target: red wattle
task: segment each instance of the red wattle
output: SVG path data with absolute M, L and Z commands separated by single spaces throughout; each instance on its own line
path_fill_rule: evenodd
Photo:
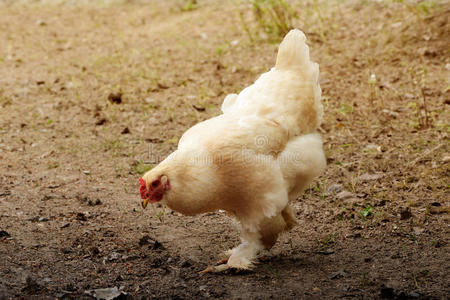
M 146 187 L 146 183 L 144 179 L 143 178 L 139 178 L 140 186 L 140 190 L 139 188 L 140 194 L 142 199 L 147 199 L 148 197 L 148 192 Z

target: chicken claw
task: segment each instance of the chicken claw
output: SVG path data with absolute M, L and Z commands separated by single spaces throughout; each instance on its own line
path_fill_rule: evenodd
M 207 268 L 200 272 L 198 273 L 202 275 L 208 273 L 219 273 L 231 268 L 233 268 L 226 264 L 219 264 L 221 265 L 213 266 L 208 266 Z
M 216 262 L 217 263 L 213 266 L 209 266 L 205 269 L 203 271 L 199 272 L 199 274 L 214 273 L 220 272 L 227 269 L 228 266 L 227 263 L 229 259 L 229 255 L 226 255 L 225 257 Z
M 198 273 L 201 275 L 208 273 L 220 273 L 224 271 L 229 270 L 233 272 L 231 273 L 235 275 L 238 274 L 242 274 L 251 271 L 251 268 L 239 268 L 231 266 L 227 264 L 220 264 L 222 265 L 210 266 L 209 266 L 204 270 Z
M 229 260 L 229 256 L 227 257 L 225 257 L 221 259 L 218 261 L 217 260 L 216 266 L 219 265 L 223 264 L 227 264 L 228 260 Z
M 228 263 L 229 259 L 230 258 L 226 257 L 218 261 L 216 265 L 212 266 L 208 266 L 207 268 L 200 272 L 198 273 L 202 275 L 208 273 L 219 273 L 227 270 L 231 270 L 233 275 L 234 274 L 239 274 L 244 273 L 251 270 L 255 266 L 251 263 L 247 264 L 243 264 L 238 266 L 233 266 Z

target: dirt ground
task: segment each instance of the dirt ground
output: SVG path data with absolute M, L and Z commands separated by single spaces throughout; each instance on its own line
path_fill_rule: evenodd
M 307 33 L 313 59 L 320 64 L 325 120 L 321 128 L 328 160 L 327 170 L 294 204 L 299 225 L 283 236 L 252 272 L 199 275 L 199 271 L 218 260 L 220 253 L 240 242 L 236 223 L 220 212 L 188 217 L 158 206 L 145 210 L 140 207 L 138 176 L 175 149 L 179 137 L 189 126 L 220 113 L 219 107 L 226 94 L 239 91 L 274 65 L 278 42 L 260 31 L 248 4 L 229 1 L 199 1 L 198 5 L 187 6 L 181 1 L 130 1 L 90 4 L 65 1 L 54 3 L 0 1 L 0 299 L 87 298 L 97 289 L 117 287 L 122 298 L 177 299 L 328 299 L 345 298 L 368 299 L 446 299 L 450 293 L 449 216 L 450 207 L 449 186 L 450 13 L 448 1 L 291 1 L 296 16 L 291 24 Z

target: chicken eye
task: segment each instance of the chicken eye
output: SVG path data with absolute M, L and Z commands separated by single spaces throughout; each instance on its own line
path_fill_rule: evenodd
M 146 198 L 149 198 L 150 196 L 149 192 L 146 192 L 145 195 Z
M 156 180 L 152 182 L 152 187 L 156 187 L 160 185 L 160 181 L 158 180 Z

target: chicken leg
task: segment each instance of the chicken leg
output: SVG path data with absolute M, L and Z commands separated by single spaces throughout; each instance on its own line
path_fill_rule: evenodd
M 280 233 L 291 229 L 296 224 L 291 207 L 288 204 L 280 213 L 273 217 L 264 219 L 260 225 L 259 233 L 245 233 L 246 239 L 239 246 L 226 252 L 224 258 L 218 261 L 216 265 L 207 267 L 206 269 L 200 272 L 200 274 L 211 273 L 216 273 L 224 271 L 228 269 L 247 270 L 251 269 L 253 266 L 252 260 L 258 253 L 258 252 L 264 248 L 269 250 L 275 243 Z
M 243 239 L 242 243 L 238 246 L 230 250 L 225 253 L 225 258 L 219 261 L 217 265 L 208 267 L 204 270 L 200 272 L 200 274 L 211 273 L 216 273 L 224 271 L 229 269 L 244 270 L 249 270 L 253 268 L 253 262 L 255 258 L 259 251 L 263 249 L 260 239 L 259 233 L 243 232 Z

